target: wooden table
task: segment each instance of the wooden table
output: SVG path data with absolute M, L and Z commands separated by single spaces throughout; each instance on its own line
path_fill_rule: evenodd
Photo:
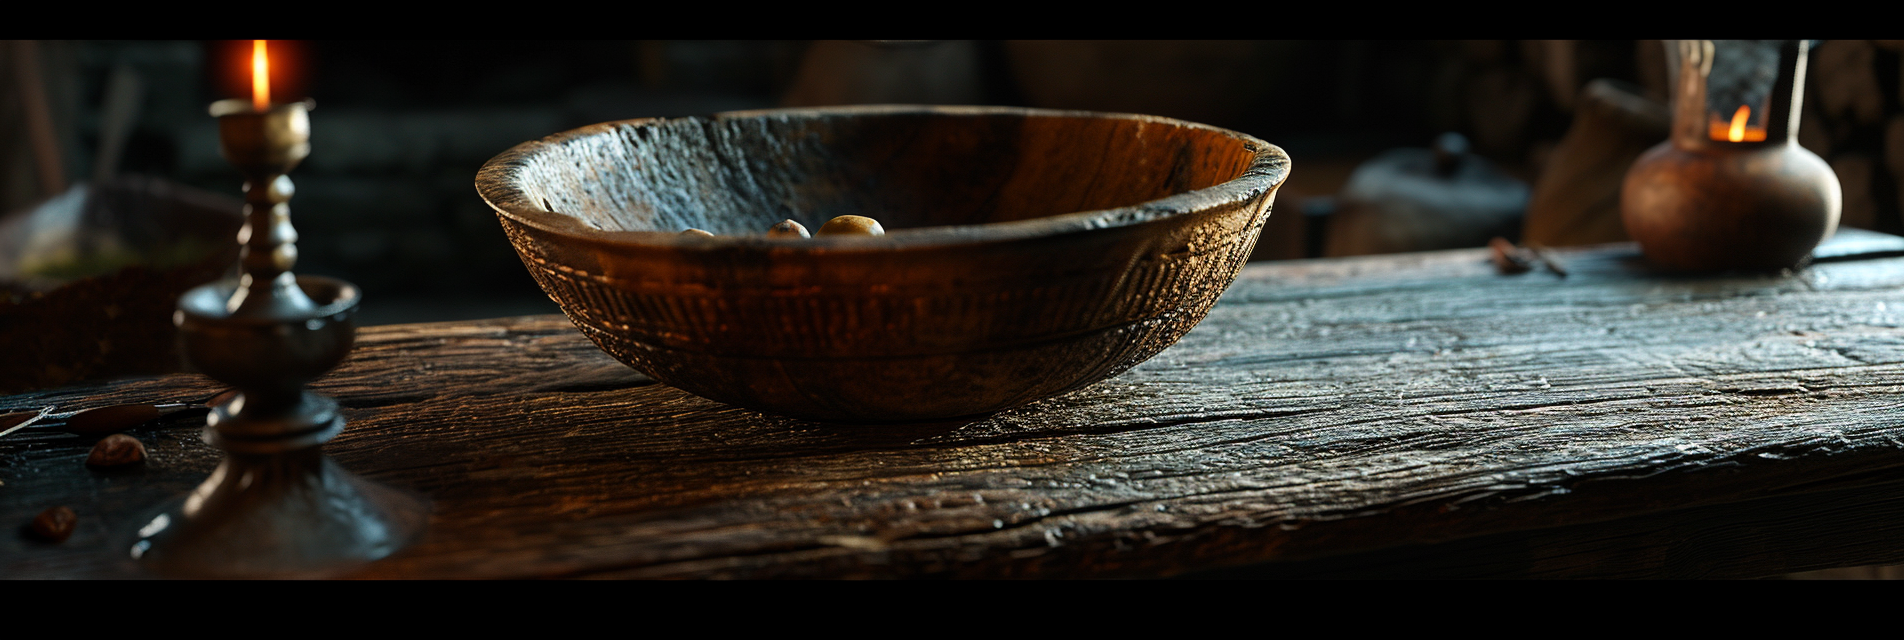
M 1126 374 L 1063 398 L 979 419 L 900 425 L 818 424 L 724 406 L 655 383 L 607 358 L 559 316 L 364 328 L 352 360 L 314 386 L 345 404 L 352 426 L 326 448 L 343 466 L 433 500 L 432 528 L 418 545 L 353 575 L 378 578 L 1151 577 L 1165 576 L 1628 577 L 1754 577 L 1826 567 L 1904 560 L 1904 239 L 1846 231 L 1819 253 L 1827 258 L 1796 274 L 1677 278 L 1648 273 L 1629 244 L 1560 252 L 1570 274 L 1497 275 L 1481 250 L 1252 264 L 1205 321 L 1175 347 Z M 22 431 L 0 443 L 0 520 L 23 524 L 47 506 L 68 505 L 80 515 L 76 534 L 60 545 L 0 535 L 0 576 L 21 578 L 137 576 L 123 552 L 147 509 L 203 480 L 219 459 L 187 418 L 136 430 L 153 454 L 143 470 L 102 474 L 81 464 L 92 442 L 75 436 Z M 202 377 L 176 374 L 0 398 L 0 409 L 200 400 L 221 390 Z

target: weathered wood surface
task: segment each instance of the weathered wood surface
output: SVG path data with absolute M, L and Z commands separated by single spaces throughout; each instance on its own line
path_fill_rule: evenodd
M 650 381 L 605 357 L 559 316 L 366 328 L 350 361 L 314 386 L 345 404 L 352 426 L 326 449 L 348 469 L 429 496 L 436 511 L 425 541 L 354 575 L 379 578 L 671 577 L 1635 576 L 1746 577 L 1833 566 L 1904 562 L 1904 411 L 1904 263 L 1895 240 L 1849 232 L 1820 252 L 1846 252 L 1854 240 L 1889 254 L 1823 261 L 1795 274 L 1668 278 L 1647 273 L 1631 244 L 1559 252 L 1572 276 L 1495 274 L 1480 250 L 1251 265 L 1199 328 L 1149 363 L 1072 395 L 981 419 L 926 424 L 846 425 L 807 422 L 721 406 Z M 144 471 L 105 474 L 84 468 L 88 439 L 23 431 L 0 442 L 0 519 L 23 524 L 49 505 L 72 506 L 81 525 L 63 545 L 0 538 L 0 575 L 21 578 L 136 576 L 122 553 L 146 508 L 192 487 L 218 459 L 185 423 L 136 431 L 153 453 Z M 203 378 L 180 374 L 0 398 L 0 409 L 202 399 L 220 390 Z

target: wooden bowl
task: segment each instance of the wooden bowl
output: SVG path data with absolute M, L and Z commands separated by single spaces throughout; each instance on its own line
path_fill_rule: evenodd
M 842 421 L 909 421 L 983 414 L 1061 394 L 1123 372 L 1170 346 L 1203 318 L 1248 258 L 1290 165 L 1282 149 L 1236 132 L 1158 117 L 1009 108 L 884 106 L 737 112 L 707 117 L 635 120 L 590 126 L 519 145 L 486 163 L 475 182 L 534 278 L 587 336 L 610 355 L 662 382 L 712 400 L 803 418 Z M 873 217 L 889 231 L 885 236 L 765 237 L 770 226 L 790 218 L 811 229 L 847 213 Z M 681 235 L 687 227 L 711 231 L 716 237 Z

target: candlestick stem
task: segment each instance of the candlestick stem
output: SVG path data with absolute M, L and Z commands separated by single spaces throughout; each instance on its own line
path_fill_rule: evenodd
M 298 285 L 291 271 L 297 260 L 297 233 L 290 220 L 288 201 L 293 194 L 293 186 L 287 175 L 279 174 L 267 179 L 250 181 L 245 184 L 246 202 L 246 223 L 240 232 L 242 273 L 238 288 L 227 304 L 232 316 L 251 317 L 288 317 L 308 314 L 315 306 Z

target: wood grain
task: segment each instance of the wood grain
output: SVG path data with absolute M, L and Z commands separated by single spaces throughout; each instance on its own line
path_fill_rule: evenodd
M 1791 275 L 1667 276 L 1648 273 L 1631 244 L 1558 251 L 1571 276 L 1495 274 L 1482 249 L 1250 265 L 1201 325 L 1171 349 L 1129 372 L 1067 396 L 971 421 L 874 425 L 814 423 L 727 407 L 655 383 L 606 357 L 559 316 L 366 328 L 350 361 L 313 386 L 346 405 L 352 425 L 326 449 L 348 469 L 429 496 L 436 510 L 424 542 L 355 575 L 376 578 L 593 578 L 1347 576 L 1743 577 L 1904 559 L 1888 541 L 1904 526 L 1904 424 L 1904 262 L 1895 239 L 1847 232 L 1820 251 L 1861 240 L 1864 257 L 1839 255 Z M 136 576 L 119 553 L 144 509 L 201 481 L 218 459 L 186 424 L 136 430 L 152 455 L 143 471 L 102 474 L 81 464 L 91 440 L 23 431 L 0 443 L 0 517 L 21 524 L 56 503 L 74 508 L 81 520 L 72 538 L 56 546 L 17 536 L 0 539 L 0 575 L 23 578 Z M 202 378 L 178 374 L 2 398 L 0 409 L 203 398 L 219 390 Z

